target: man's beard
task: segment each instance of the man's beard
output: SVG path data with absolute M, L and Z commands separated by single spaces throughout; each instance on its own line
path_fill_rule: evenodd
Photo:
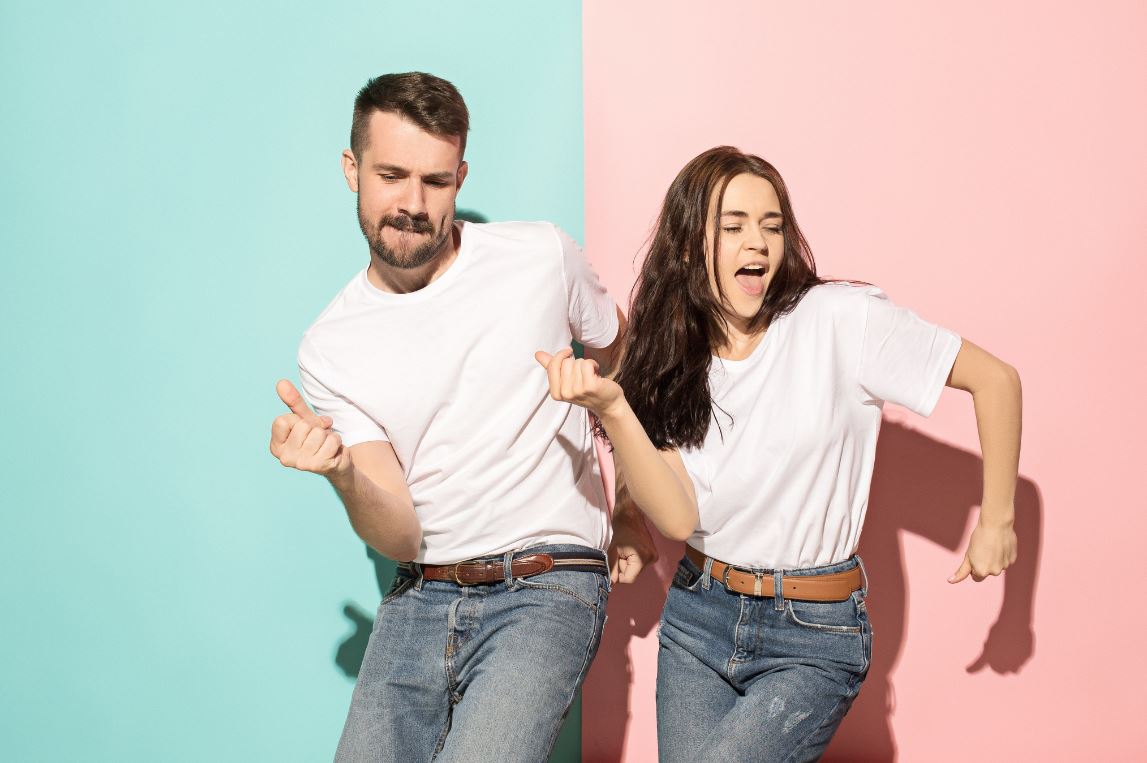
M 437 230 L 428 217 L 411 217 L 407 215 L 386 215 L 373 222 L 364 218 L 360 202 L 357 208 L 360 227 L 367 241 L 372 254 L 388 265 L 402 269 L 412 269 L 417 268 L 433 260 L 443 249 L 449 237 L 452 233 L 453 211 L 441 219 Z M 388 227 L 406 233 L 430 234 L 429 240 L 403 253 L 388 246 L 383 239 L 383 229 Z

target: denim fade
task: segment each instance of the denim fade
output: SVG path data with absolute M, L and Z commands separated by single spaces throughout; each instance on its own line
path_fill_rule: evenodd
M 842 602 L 809 602 L 743 595 L 728 590 L 705 570 L 686 558 L 680 562 L 667 598 L 659 629 L 657 712 L 659 759 L 665 763 L 704 760 L 791 762 L 818 760 L 859 691 L 871 659 L 871 629 L 865 605 L 866 588 Z M 843 572 L 862 564 L 856 555 L 842 563 L 782 572 L 786 576 Z M 765 574 L 764 586 L 774 587 L 774 571 L 753 570 Z
M 511 578 L 492 584 L 466 586 L 420 578 L 416 565 L 400 566 L 392 587 L 379 606 L 335 761 L 391 761 L 403 763 L 490 760 L 532 763 L 547 760 L 569 708 L 597 650 L 603 629 L 610 582 L 608 572 L 553 571 L 522 579 Z M 578 551 L 588 558 L 606 559 L 602 551 L 578 545 L 559 544 L 533 547 L 516 554 Z M 496 557 L 508 562 L 515 554 Z

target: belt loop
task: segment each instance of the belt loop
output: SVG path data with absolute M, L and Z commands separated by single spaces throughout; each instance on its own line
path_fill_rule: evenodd
M 773 573 L 774 587 L 774 607 L 776 611 L 781 611 L 785 609 L 783 589 L 783 570 L 777 569 Z
M 512 565 L 515 552 L 511 550 L 505 553 L 503 557 L 504 580 L 508 588 L 513 588 L 514 584 L 514 579 L 512 571 Z
M 707 591 L 711 589 L 711 583 L 712 579 L 711 572 L 714 561 L 713 558 L 706 555 L 703 569 L 702 580 L 702 588 Z
M 863 560 L 859 555 L 855 555 L 862 574 L 862 597 L 867 598 L 868 594 L 869 582 L 865 566 Z
M 413 569 L 416 574 L 416 579 L 414 587 L 416 591 L 421 592 L 424 579 L 422 565 L 416 562 L 412 562 Z

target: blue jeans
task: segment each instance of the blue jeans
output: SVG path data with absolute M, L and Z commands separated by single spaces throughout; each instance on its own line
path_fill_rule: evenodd
M 416 566 L 399 568 L 394 584 L 380 604 L 336 755 L 336 761 L 393 761 L 402 763 L 491 760 L 538 763 L 547 759 L 563 720 L 597 650 L 603 628 L 610 576 L 582 571 L 557 571 L 485 585 L 466 586 L 420 578 Z M 533 547 L 518 554 L 558 551 L 583 551 L 587 557 L 606 558 L 600 550 L 564 544 Z
M 843 602 L 822 603 L 749 596 L 732 592 L 686 558 L 681 561 L 669 592 L 660 627 L 657 685 L 657 722 L 660 761 L 728 760 L 794 762 L 818 760 L 854 699 L 866 675 L 871 657 L 871 631 L 864 600 L 866 591 L 858 591 Z M 845 571 L 859 565 L 859 556 L 843 562 L 809 569 L 784 571 L 785 576 Z M 771 574 L 764 581 L 767 588 L 773 585 Z

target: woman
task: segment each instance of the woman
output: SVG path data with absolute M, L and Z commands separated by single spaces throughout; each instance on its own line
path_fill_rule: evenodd
M 578 403 L 595 413 L 611 442 L 632 499 L 664 535 L 689 542 L 669 592 L 660 629 L 657 700 L 661 760 L 814 760 L 821 755 L 858 692 L 870 662 L 871 632 L 865 608 L 867 585 L 856 549 L 867 504 L 882 406 L 888 400 L 928 416 L 945 385 L 972 392 L 984 463 L 982 510 L 963 562 L 950 582 L 998 574 L 1015 560 L 1013 505 L 1020 437 L 1020 384 L 1014 369 L 967 341 L 892 304 L 876 287 L 820 280 L 779 172 L 761 158 L 724 146 L 700 154 L 679 173 L 667 194 L 636 289 L 621 368 L 615 382 L 598 376 L 594 362 L 538 352 L 555 398 Z

